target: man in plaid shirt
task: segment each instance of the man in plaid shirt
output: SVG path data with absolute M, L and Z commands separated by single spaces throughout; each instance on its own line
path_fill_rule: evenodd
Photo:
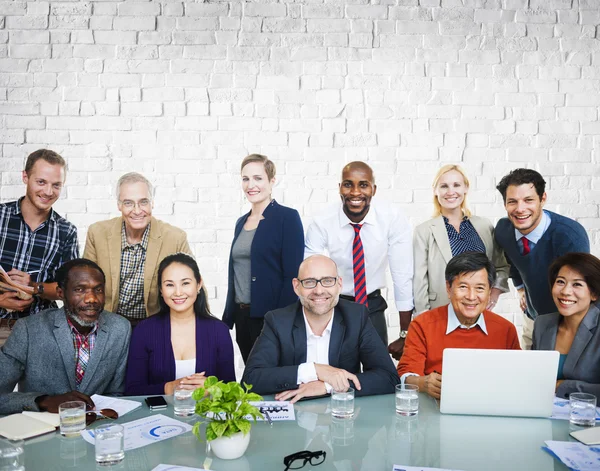
M 3 345 L 16 319 L 30 315 L 51 307 L 56 307 L 54 300 L 58 299 L 55 278 L 56 270 L 65 262 L 77 257 L 79 253 L 76 227 L 54 211 L 51 207 L 59 197 L 64 184 L 66 171 L 66 162 L 58 153 L 47 149 L 39 149 L 28 156 L 22 178 L 26 186 L 26 195 L 18 200 L 0 205 L 0 264 L 14 282 L 33 287 L 34 297 L 26 300 L 20 299 L 16 292 L 0 292 L 0 346 Z

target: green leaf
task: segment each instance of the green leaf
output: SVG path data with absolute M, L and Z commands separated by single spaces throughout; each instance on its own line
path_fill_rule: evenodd
M 234 422 L 237 427 L 245 435 L 249 433 L 251 428 L 251 424 L 248 420 L 244 419 L 239 419 Z
M 213 421 L 207 426 L 214 431 L 214 432 L 217 437 L 221 437 L 224 433 L 226 430 L 228 426 L 227 422 Z
M 255 402 L 262 401 L 263 397 L 255 393 L 248 393 L 245 399 L 250 402 Z
M 218 378 L 214 376 L 209 376 L 206 380 L 204 384 L 204 385 L 205 388 L 209 388 L 215 385 L 219 382 Z
M 207 441 L 211 441 L 219 437 L 217 437 L 217 436 L 211 428 L 207 427 L 206 432 L 206 439 Z

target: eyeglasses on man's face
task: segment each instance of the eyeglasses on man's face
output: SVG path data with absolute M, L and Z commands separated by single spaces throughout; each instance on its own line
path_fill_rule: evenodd
M 323 287 L 328 288 L 332 287 L 336 284 L 338 277 L 324 277 L 320 279 L 311 278 L 307 278 L 302 280 L 298 280 L 305 289 L 312 289 L 316 288 L 317 284 L 320 283 Z
M 304 451 L 297 452 L 287 456 L 284 459 L 285 471 L 299 469 L 303 468 L 309 462 L 313 467 L 321 464 L 325 461 L 326 455 L 326 451 L 310 451 L 306 450 Z
M 120 201 L 121 204 L 125 209 L 130 210 L 136 207 L 136 206 L 140 209 L 145 210 L 149 208 L 152 202 L 148 199 L 143 199 L 137 202 L 130 200 L 126 200 Z

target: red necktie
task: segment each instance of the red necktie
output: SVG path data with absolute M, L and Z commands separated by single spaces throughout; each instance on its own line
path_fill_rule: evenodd
M 530 253 L 530 248 L 529 241 L 526 237 L 522 237 L 522 242 L 523 246 L 522 255 L 526 255 Z
M 353 262 L 354 284 L 355 302 L 361 304 L 368 306 L 366 286 L 366 280 L 363 245 L 360 236 L 360 232 L 362 225 L 358 224 L 351 224 L 355 232 L 355 236 L 353 242 Z

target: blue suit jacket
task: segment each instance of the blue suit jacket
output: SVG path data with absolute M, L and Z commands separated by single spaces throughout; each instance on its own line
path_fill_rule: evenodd
M 335 308 L 329 347 L 329 364 L 334 367 L 343 369 L 358 376 L 362 389 L 355 392 L 357 396 L 392 393 L 399 382 L 398 374 L 384 344 L 370 321 L 368 310 L 365 306 L 341 299 Z M 298 366 L 307 360 L 307 337 L 301 302 L 297 302 L 282 309 L 267 313 L 263 329 L 250 354 L 244 373 L 242 381 L 253 385 L 253 391 L 259 394 L 274 394 L 279 392 L 298 388 L 297 380 Z
M 250 317 L 257 318 L 263 317 L 268 311 L 286 306 L 295 301 L 297 297 L 293 290 L 292 279 L 297 276 L 299 267 L 303 259 L 304 251 L 304 233 L 300 216 L 296 210 L 282 206 L 273 200 L 263 212 L 264 219 L 260 221 L 253 239 L 251 249 L 251 300 Z M 233 327 L 233 315 L 235 311 L 235 296 L 233 262 L 230 250 L 227 300 L 222 320 L 231 328 Z M 250 211 L 236 221 L 234 238 L 232 244 L 232 249 L 250 213 Z
M 57 395 L 76 390 L 88 395 L 99 394 L 120 395 L 124 390 L 125 368 L 131 330 L 131 325 L 124 317 L 103 310 L 99 317 L 96 341 L 93 349 L 81 384 L 77 387 L 75 375 L 75 349 L 64 309 L 46 309 L 38 315 L 23 318 L 18 321 L 0 352 L 0 414 L 18 413 L 24 410 L 39 411 L 35 398 L 42 395 Z M 17 382 L 19 386 L 19 392 L 12 392 Z
M 593 394 L 600 398 L 600 309 L 598 303 L 592 304 L 579 326 L 563 367 L 563 375 L 565 379 L 557 389 L 556 396 L 567 398 L 571 392 L 584 392 Z M 558 312 L 537 317 L 534 324 L 532 350 L 555 350 L 558 327 L 562 317 Z

